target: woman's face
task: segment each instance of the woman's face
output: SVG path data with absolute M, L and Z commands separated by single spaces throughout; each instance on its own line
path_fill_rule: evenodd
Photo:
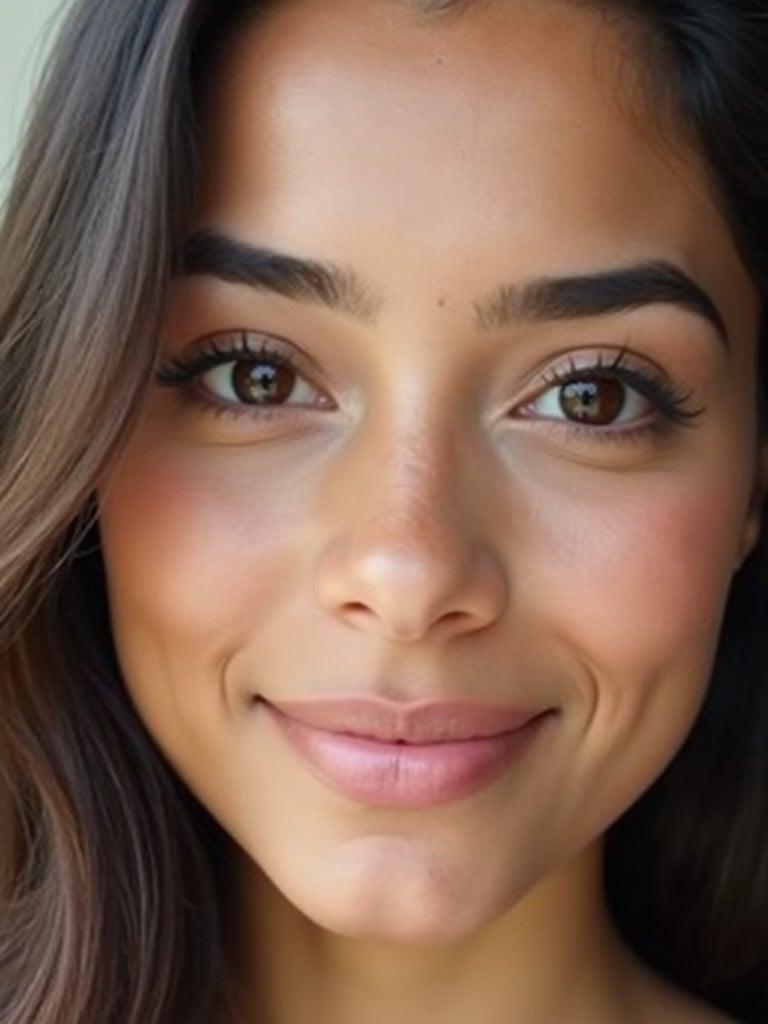
M 642 110 L 632 64 L 643 52 L 629 33 L 584 6 L 538 0 L 474 4 L 461 13 L 421 19 L 408 5 L 356 0 L 292 0 L 236 31 L 211 77 L 204 119 L 204 189 L 190 239 L 188 268 L 169 295 L 159 386 L 101 493 L 103 544 L 117 647 L 127 685 L 146 726 L 191 790 L 292 902 L 319 924 L 346 934 L 433 941 L 468 935 L 590 844 L 654 780 L 681 745 L 703 699 L 730 578 L 754 539 L 754 409 L 751 389 L 758 302 L 702 167 L 673 122 Z

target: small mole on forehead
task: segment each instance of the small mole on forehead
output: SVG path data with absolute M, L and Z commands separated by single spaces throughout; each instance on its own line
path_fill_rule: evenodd
M 447 304 L 445 298 L 440 298 L 437 303 L 439 307 L 443 307 Z

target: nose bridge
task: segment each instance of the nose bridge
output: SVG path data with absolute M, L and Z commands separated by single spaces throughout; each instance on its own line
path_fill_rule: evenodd
M 391 531 L 406 548 L 422 549 L 434 547 L 435 551 L 444 543 L 443 532 L 458 529 L 462 500 L 461 475 L 457 447 L 444 431 L 425 423 L 400 433 L 383 431 L 375 455 L 371 460 L 367 483 L 368 511 L 372 521 L 369 525 L 377 523 L 384 532 Z M 423 550 L 422 558 L 428 554 L 428 550 Z
M 436 571 L 464 558 L 473 544 L 472 535 L 474 528 L 465 512 L 468 505 L 464 472 L 465 463 L 456 430 L 427 410 L 400 426 L 392 422 L 380 423 L 361 444 L 358 456 L 361 462 L 357 509 L 351 524 L 351 534 L 359 551 L 394 560 L 402 556 L 409 564 L 410 573 Z
M 503 567 L 483 529 L 478 495 L 470 493 L 469 452 L 455 432 L 427 411 L 399 429 L 390 422 L 369 427 L 346 454 L 347 464 L 339 469 L 338 514 L 318 567 L 317 586 L 321 603 L 348 624 L 403 641 L 419 639 L 435 628 L 454 634 L 488 625 L 500 612 L 507 598 Z

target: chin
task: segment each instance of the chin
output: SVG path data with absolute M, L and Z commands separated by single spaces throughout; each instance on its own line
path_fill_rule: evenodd
M 385 918 L 380 914 L 367 914 L 356 908 L 311 908 L 319 912 L 307 914 L 314 924 L 326 931 L 341 937 L 367 942 L 389 945 L 429 947 L 451 945 L 466 940 L 490 922 L 482 914 L 475 918 L 465 913 L 458 916 L 445 912 L 441 913 L 432 908 L 412 907 L 390 908 Z
M 410 863 L 390 864 L 385 872 L 380 863 L 337 864 L 324 878 L 303 876 L 300 883 L 294 887 L 287 878 L 281 886 L 283 894 L 304 917 L 328 932 L 360 941 L 423 946 L 447 945 L 466 940 L 505 913 L 523 895 L 525 886 L 511 887 L 508 879 L 499 879 L 495 886 L 487 875 L 482 886 L 469 864 L 460 867 L 412 856 Z

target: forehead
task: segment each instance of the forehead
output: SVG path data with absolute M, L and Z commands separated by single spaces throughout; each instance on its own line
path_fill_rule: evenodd
M 541 276 L 663 256 L 682 264 L 716 292 L 715 271 L 738 274 L 743 268 L 703 166 L 694 149 L 680 142 L 672 146 L 658 119 L 642 103 L 637 63 L 645 52 L 629 24 L 602 15 L 596 6 L 551 0 L 479 0 L 452 13 L 426 17 L 398 0 L 293 0 L 272 5 L 232 33 L 211 74 L 204 113 L 205 175 L 200 220 L 253 240 L 307 255 L 366 263 L 374 249 L 381 274 L 443 267 L 448 252 L 463 277 L 475 274 L 479 251 L 460 248 L 479 239 L 490 260 L 504 251 L 510 276 Z M 735 309 L 747 298 L 732 291 L 721 300 Z

